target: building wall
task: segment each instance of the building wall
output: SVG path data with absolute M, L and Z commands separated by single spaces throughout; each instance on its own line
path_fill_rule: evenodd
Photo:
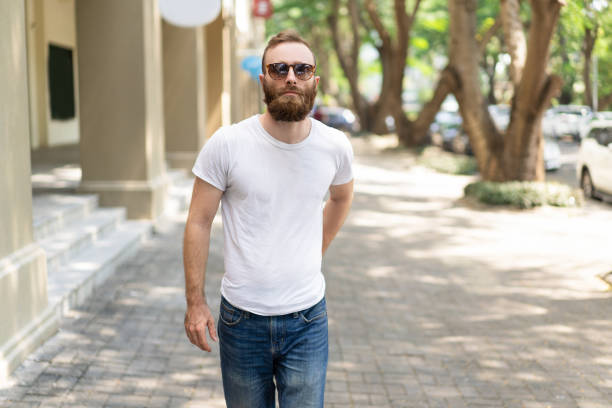
M 30 163 L 28 90 L 26 53 L 25 14 L 24 3 L 20 1 L 0 1 L 0 224 L 1 228 L 0 239 L 0 385 L 5 381 L 9 373 L 41 342 L 42 337 L 33 334 L 42 330 L 48 333 L 55 329 L 55 321 L 50 319 L 51 324 L 39 324 L 47 306 L 47 273 L 44 253 L 33 240 L 31 174 Z
M 78 90 L 76 85 L 78 81 L 76 32 L 75 19 L 75 0 L 26 0 L 27 18 L 28 69 L 30 85 L 30 108 L 31 144 L 32 148 L 52 146 L 77 143 L 79 139 Z M 65 47 L 72 50 L 76 113 L 75 118 L 67 120 L 51 119 L 48 68 L 49 44 Z

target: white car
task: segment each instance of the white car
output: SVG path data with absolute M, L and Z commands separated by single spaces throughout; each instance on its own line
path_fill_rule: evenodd
M 589 127 L 589 130 L 582 142 L 579 151 L 576 170 L 578 179 L 585 196 L 595 198 L 612 198 L 612 120 L 601 120 L 592 122 Z

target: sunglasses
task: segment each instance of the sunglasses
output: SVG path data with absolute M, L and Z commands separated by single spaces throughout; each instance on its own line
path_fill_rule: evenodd
M 315 69 L 313 65 L 302 63 L 295 64 L 279 63 L 273 63 L 267 65 L 267 70 L 271 78 L 275 80 L 284 79 L 288 76 L 289 70 L 292 67 L 296 77 L 300 80 L 305 81 L 310 79 L 314 75 Z

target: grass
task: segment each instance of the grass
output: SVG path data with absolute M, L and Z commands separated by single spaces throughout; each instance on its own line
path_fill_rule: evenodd
M 575 190 L 566 185 L 558 183 L 534 182 L 521 182 L 517 181 L 500 183 L 494 182 L 478 181 L 467 185 L 464 190 L 466 197 L 473 197 L 484 203 L 492 205 L 508 205 L 524 209 L 545 205 L 560 207 L 574 207 L 581 206 L 583 202 L 583 197 L 580 190 Z
M 422 165 L 433 169 L 439 172 L 457 175 L 474 175 L 478 170 L 476 159 L 470 156 L 463 155 L 447 152 L 437 147 L 432 146 L 428 146 L 419 151 L 418 163 Z

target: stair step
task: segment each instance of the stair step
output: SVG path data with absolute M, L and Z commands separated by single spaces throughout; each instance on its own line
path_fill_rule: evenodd
M 53 235 L 47 237 L 37 242 L 45 251 L 47 255 L 47 270 L 51 272 L 92 245 L 95 241 L 103 238 L 112 231 L 125 219 L 126 211 L 124 208 L 101 208 L 96 210 L 83 219 L 75 221 Z
M 192 190 L 193 188 L 194 176 L 184 170 L 168 170 L 168 175 L 170 181 L 166 203 L 165 213 L 175 213 L 184 211 L 188 209 L 191 199 Z
M 96 287 L 103 283 L 115 270 L 119 264 L 137 251 L 142 241 L 152 233 L 152 223 L 144 221 L 123 221 L 118 229 L 92 243 L 91 247 L 77 255 L 48 274 L 48 292 L 49 304 L 57 308 L 61 316 L 68 310 L 81 304 L 92 294 Z
M 40 241 L 63 229 L 67 226 L 85 217 L 97 208 L 98 204 L 98 195 L 70 195 L 46 194 L 34 196 L 32 204 L 33 210 L 33 216 L 34 236 L 35 240 Z

